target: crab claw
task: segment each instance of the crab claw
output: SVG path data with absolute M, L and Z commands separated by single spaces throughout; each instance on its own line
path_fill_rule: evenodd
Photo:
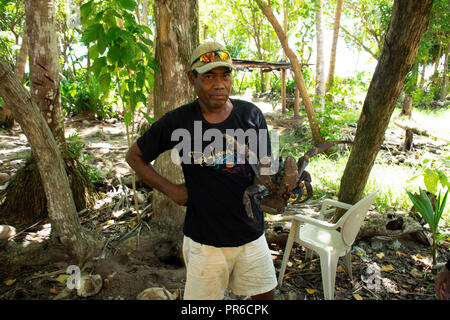
M 259 207 L 260 205 L 261 198 L 268 194 L 269 192 L 267 188 L 263 185 L 259 184 L 255 184 L 248 187 L 247 188 L 244 193 L 243 198 L 243 203 L 248 217 L 252 219 L 253 221 L 258 222 L 258 220 L 255 216 L 253 212 L 253 207 Z

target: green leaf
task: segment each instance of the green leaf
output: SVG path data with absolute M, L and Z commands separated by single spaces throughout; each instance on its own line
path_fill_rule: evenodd
M 439 177 L 433 170 L 427 169 L 424 175 L 424 183 L 428 191 L 434 194 L 438 193 L 437 192 L 437 185 L 439 181 Z
M 98 50 L 100 54 L 103 54 L 105 51 L 107 47 L 107 45 L 105 33 L 103 26 L 102 26 L 98 33 L 97 37 Z
M 149 48 L 145 45 L 141 43 L 137 43 L 138 46 L 144 53 L 149 54 L 150 54 L 150 52 Z
M 450 234 L 448 233 L 443 233 L 436 236 L 436 243 L 437 243 L 442 239 L 448 236 L 450 236 Z
M 104 33 L 103 26 L 99 23 L 94 23 L 96 24 L 89 25 L 85 30 L 82 35 L 81 41 L 87 44 L 91 42 L 93 42 L 97 40 L 98 36 L 98 34 L 102 32 Z
M 148 122 L 149 124 L 153 124 L 155 121 L 155 120 L 142 110 L 140 110 L 144 117 Z
M 119 0 L 119 3 L 120 7 L 129 10 L 134 10 L 134 9 L 136 6 L 136 2 L 133 0 Z
M 131 113 L 134 113 L 137 103 L 137 98 L 135 93 L 132 89 L 132 91 L 130 91 L 129 95 L 129 99 L 131 111 Z
M 118 45 L 114 45 L 114 46 L 109 48 L 107 55 L 108 60 L 113 64 L 117 63 L 119 64 L 121 57 L 122 52 L 122 48 Z M 120 67 L 124 65 L 119 65 Z
M 141 34 L 139 35 L 138 35 L 142 42 L 149 46 L 153 46 L 153 41 L 150 39 L 145 37 L 145 36 Z
M 126 126 L 129 126 L 131 124 L 132 120 L 132 114 L 129 112 L 128 112 L 124 114 L 124 121 Z
M 131 63 L 131 62 L 135 56 L 135 54 L 132 46 L 121 47 L 121 53 L 120 58 L 121 66 Z
M 91 69 L 95 76 L 98 77 L 101 72 L 102 68 L 107 65 L 106 57 L 101 57 L 97 59 L 95 59 L 95 60 L 91 67 Z
M 106 34 L 106 41 L 110 44 L 114 41 L 119 37 L 119 33 L 121 30 L 118 26 L 114 26 L 110 28 L 109 28 Z
M 421 203 L 424 205 L 425 209 L 423 213 L 428 217 L 424 218 L 427 222 L 432 230 L 436 230 L 436 227 L 434 219 L 434 211 L 430 200 L 427 195 L 425 191 L 420 188 L 419 187 L 420 193 Z
M 94 60 L 98 58 L 99 54 L 98 49 L 98 45 L 96 44 L 89 46 L 88 50 L 90 58 Z
M 419 215 L 431 226 L 434 222 L 434 216 L 433 212 L 428 212 L 427 209 L 426 205 L 422 202 L 422 200 L 418 198 L 410 192 L 406 190 L 407 193 L 414 205 Z M 429 200 L 427 196 L 428 202 Z M 422 191 L 421 188 L 420 191 Z
M 446 195 L 445 193 L 444 197 L 441 202 L 441 193 L 439 193 L 436 203 L 435 212 L 435 217 L 436 225 L 439 225 L 439 220 L 440 220 L 445 207 L 449 190 L 447 190 Z
M 94 6 L 93 1 L 88 1 L 80 6 L 80 11 L 81 23 L 84 24 L 88 21 L 89 17 L 91 14 Z
M 137 73 L 136 78 L 136 86 L 140 88 L 142 88 L 144 86 L 145 82 L 145 73 L 141 71 Z
M 101 74 L 99 77 L 99 82 L 101 91 L 105 93 L 108 92 L 109 92 L 109 88 L 111 80 L 111 77 L 109 72 L 108 72 Z

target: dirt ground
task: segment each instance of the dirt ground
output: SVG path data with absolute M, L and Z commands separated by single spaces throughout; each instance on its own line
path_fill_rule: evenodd
M 48 254 L 45 244 L 50 235 L 50 227 L 46 220 L 30 226 L 16 226 L 16 235 L 12 240 L 0 243 L 0 265 L 0 299 L 81 299 L 122 300 L 135 299 L 142 290 L 153 287 L 162 287 L 168 290 L 176 300 L 181 298 L 185 280 L 185 268 L 179 260 L 164 260 L 157 256 L 158 246 L 171 244 L 155 243 L 151 228 L 148 223 L 151 219 L 151 190 L 140 186 L 140 209 L 147 213 L 141 224 L 135 225 L 131 202 L 132 197 L 129 191 L 129 170 L 124 158 L 127 147 L 125 129 L 122 123 L 112 121 L 104 122 L 73 118 L 66 121 L 66 136 L 77 133 L 79 140 L 85 144 L 83 150 L 90 157 L 87 161 L 92 168 L 96 168 L 98 176 L 104 181 L 96 185 L 101 197 L 94 208 L 81 211 L 79 215 L 83 228 L 97 234 L 103 240 L 101 249 L 82 269 L 83 274 L 101 275 L 101 290 L 91 297 L 79 297 L 75 291 L 67 288 L 69 262 L 61 259 L 52 260 L 42 265 L 38 258 L 18 268 L 13 265 L 13 252 L 19 252 L 24 246 L 38 246 L 36 256 Z M 427 246 L 406 235 L 398 238 L 376 237 L 358 240 L 353 247 L 353 270 L 351 280 L 341 266 L 337 269 L 335 300 L 435 300 L 434 283 L 436 271 L 432 269 L 431 255 Z M 306 262 L 304 248 L 294 246 L 282 288 L 276 288 L 276 298 L 282 300 L 314 300 L 323 299 L 319 260 L 315 258 L 310 262 Z M 0 130 L 0 172 L 12 177 L 23 164 L 30 151 L 27 140 L 17 125 L 12 131 Z M 284 244 L 269 243 L 277 272 L 282 260 Z M 450 255 L 448 238 L 439 248 L 439 262 L 445 262 Z M 275 227 L 282 238 L 287 236 L 289 225 Z M 237 297 L 227 291 L 226 299 L 244 299 L 247 297 Z M 0 198 L 8 183 L 0 184 Z M 312 209 L 317 208 L 317 202 L 307 202 Z M 268 228 L 275 228 L 269 223 Z

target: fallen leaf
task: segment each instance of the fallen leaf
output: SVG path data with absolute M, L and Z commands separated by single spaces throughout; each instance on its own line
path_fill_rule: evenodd
M 318 290 L 314 289 L 305 288 L 305 291 L 309 294 L 313 294 L 317 292 L 317 291 Z
M 386 255 L 382 252 L 375 255 L 380 259 L 383 259 L 385 256 Z
M 56 289 L 52 288 L 50 290 L 49 288 L 49 293 L 57 295 L 59 293 Z
M 8 279 L 4 281 L 4 282 L 6 286 L 10 286 L 16 282 L 16 279 Z
M 399 251 L 396 251 L 396 254 L 399 256 L 407 256 L 407 254 Z
M 61 283 L 66 283 L 67 279 L 71 276 L 68 274 L 63 274 L 59 275 L 56 279 L 55 277 L 55 280 Z
M 287 262 L 287 267 L 292 267 L 293 265 L 294 264 L 290 261 Z
M 390 264 L 388 265 L 383 265 L 382 268 L 383 271 L 392 271 L 396 269 Z
M 338 286 L 337 285 L 336 290 L 341 291 L 344 289 L 342 288 Z
M 363 300 L 363 298 L 358 294 L 353 294 L 353 297 L 357 300 Z
M 417 279 L 421 279 L 423 278 L 423 274 L 415 268 L 413 268 L 410 272 L 410 273 L 413 277 Z

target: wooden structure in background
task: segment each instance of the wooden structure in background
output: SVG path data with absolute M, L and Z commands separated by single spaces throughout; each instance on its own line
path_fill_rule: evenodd
M 269 62 L 257 60 L 249 60 L 233 58 L 233 65 L 238 67 L 237 70 L 243 69 L 262 68 L 264 73 L 265 72 L 279 71 L 284 74 L 288 69 L 292 69 L 292 65 L 288 62 Z M 299 118 L 299 105 L 300 101 L 297 86 L 295 86 L 295 91 L 294 114 L 294 118 Z M 282 110 L 286 110 L 286 94 L 282 94 L 281 98 Z M 282 84 L 281 93 L 286 92 L 286 83 L 285 80 Z M 309 66 L 311 64 L 301 64 L 301 67 L 305 66 Z

